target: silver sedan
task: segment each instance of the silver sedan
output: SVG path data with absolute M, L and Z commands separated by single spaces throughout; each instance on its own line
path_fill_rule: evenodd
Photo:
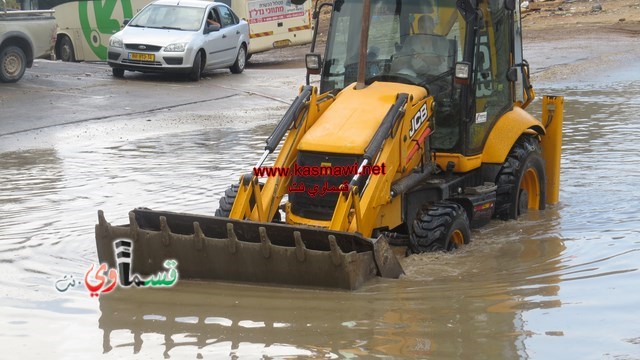
M 225 4 L 207 1 L 191 0 L 159 0 L 145 7 L 120 31 L 110 38 L 108 52 L 108 62 L 115 77 L 123 77 L 125 71 L 186 73 L 192 81 L 198 81 L 203 71 L 226 68 L 230 69 L 232 73 L 240 73 L 244 70 L 249 42 L 249 27 L 247 22 L 241 19 Z

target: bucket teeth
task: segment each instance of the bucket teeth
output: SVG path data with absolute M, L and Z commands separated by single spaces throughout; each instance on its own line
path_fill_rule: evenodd
M 269 258 L 271 254 L 271 242 L 267 235 L 265 227 L 260 227 L 258 228 L 261 242 L 261 248 L 262 254 L 265 258 Z
M 295 249 L 297 259 L 301 262 L 305 261 L 306 253 L 306 247 L 302 240 L 300 231 L 294 231 L 294 234 L 293 232 L 295 242 L 296 250 Z
M 229 239 L 228 246 L 229 251 L 231 254 L 235 254 L 237 250 L 237 246 L 239 241 L 234 230 L 234 225 L 231 223 L 226 223 L 228 238 Z
M 108 224 L 105 217 L 104 218 L 104 213 L 102 210 L 98 210 L 98 222 L 99 226 L 104 227 Z
M 200 227 L 199 223 L 198 222 L 194 222 L 193 224 L 194 228 L 194 239 L 195 247 L 198 251 L 203 249 L 204 240 L 205 236 L 203 232 Z
M 102 210 L 98 210 L 98 224 L 96 228 L 96 231 L 100 231 L 101 232 L 105 235 L 109 235 L 111 231 L 111 224 L 107 222 L 103 212 Z
M 328 238 L 330 246 L 331 254 L 331 259 L 332 257 L 333 264 L 337 266 L 341 264 L 342 260 L 343 253 L 342 251 L 337 244 L 337 243 L 336 239 L 334 235 L 329 235 Z
M 139 227 L 136 220 L 134 212 L 129 212 L 129 217 L 130 227 L 129 225 L 130 235 L 131 239 L 135 242 L 137 239 Z
M 169 246 L 170 245 L 171 237 L 172 234 L 167 222 L 166 217 L 162 216 L 159 217 L 160 223 L 160 227 L 162 235 L 162 241 L 165 246 Z

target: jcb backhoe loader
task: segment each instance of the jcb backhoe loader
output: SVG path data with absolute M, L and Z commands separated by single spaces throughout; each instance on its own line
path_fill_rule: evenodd
M 133 272 L 147 275 L 161 270 L 164 259 L 177 259 L 181 278 L 210 279 L 356 289 L 373 276 L 397 277 L 404 273 L 391 247 L 400 246 L 407 254 L 454 249 L 470 241 L 470 229 L 485 224 L 493 218 L 513 219 L 530 209 L 542 209 L 558 200 L 563 98 L 544 96 L 541 122 L 524 110 L 536 97 L 529 81 L 529 67 L 522 55 L 520 13 L 516 0 L 336 0 L 315 7 L 316 28 L 311 53 L 306 56 L 308 81 L 266 142 L 265 150 L 257 165 L 227 190 L 214 217 L 136 209 L 131 212 L 129 226 L 111 226 L 100 211 L 96 234 L 99 260 L 115 266 L 113 242 L 122 238 L 133 239 Z M 331 7 L 331 17 L 324 56 L 314 53 L 319 11 Z M 308 85 L 313 74 L 320 74 L 319 87 Z M 264 166 L 273 152 L 278 154 L 271 166 Z

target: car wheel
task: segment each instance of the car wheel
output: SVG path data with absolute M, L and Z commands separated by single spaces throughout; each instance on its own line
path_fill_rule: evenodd
M 63 36 L 60 41 L 60 44 L 58 48 L 58 58 L 65 62 L 76 62 L 74 48 L 72 43 L 69 37 Z
M 246 49 L 244 44 L 243 43 L 238 51 L 238 54 L 235 62 L 230 68 L 230 69 L 232 73 L 237 74 L 242 73 L 245 67 L 247 58 L 247 54 Z
M 199 81 L 202 73 L 202 52 L 198 52 L 195 57 L 192 69 L 189 75 L 189 79 L 193 81 Z
M 125 70 L 121 68 L 114 68 L 112 69 L 113 77 L 120 78 L 124 78 L 124 76 Z
M 0 82 L 9 83 L 16 82 L 21 79 L 26 69 L 26 56 L 21 48 L 14 46 L 9 46 L 0 52 Z

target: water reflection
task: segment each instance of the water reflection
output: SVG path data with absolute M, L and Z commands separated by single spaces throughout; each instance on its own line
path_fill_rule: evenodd
M 100 298 L 99 328 L 103 331 L 103 352 L 138 353 L 161 345 L 165 359 L 178 354 L 232 356 L 244 355 L 319 357 L 381 356 L 402 357 L 441 357 L 506 358 L 525 357 L 525 339 L 529 334 L 521 313 L 533 309 L 548 309 L 561 306 L 558 296 L 564 265 L 562 253 L 566 249 L 561 239 L 552 237 L 521 242 L 514 238 L 502 243 L 489 243 L 494 234 L 504 230 L 497 224 L 481 238 L 475 248 L 456 254 L 432 254 L 405 259 L 408 276 L 398 281 L 379 280 L 354 293 L 346 292 L 263 287 L 213 283 L 184 282 L 170 290 L 122 290 Z M 152 333 L 155 340 L 144 341 Z

